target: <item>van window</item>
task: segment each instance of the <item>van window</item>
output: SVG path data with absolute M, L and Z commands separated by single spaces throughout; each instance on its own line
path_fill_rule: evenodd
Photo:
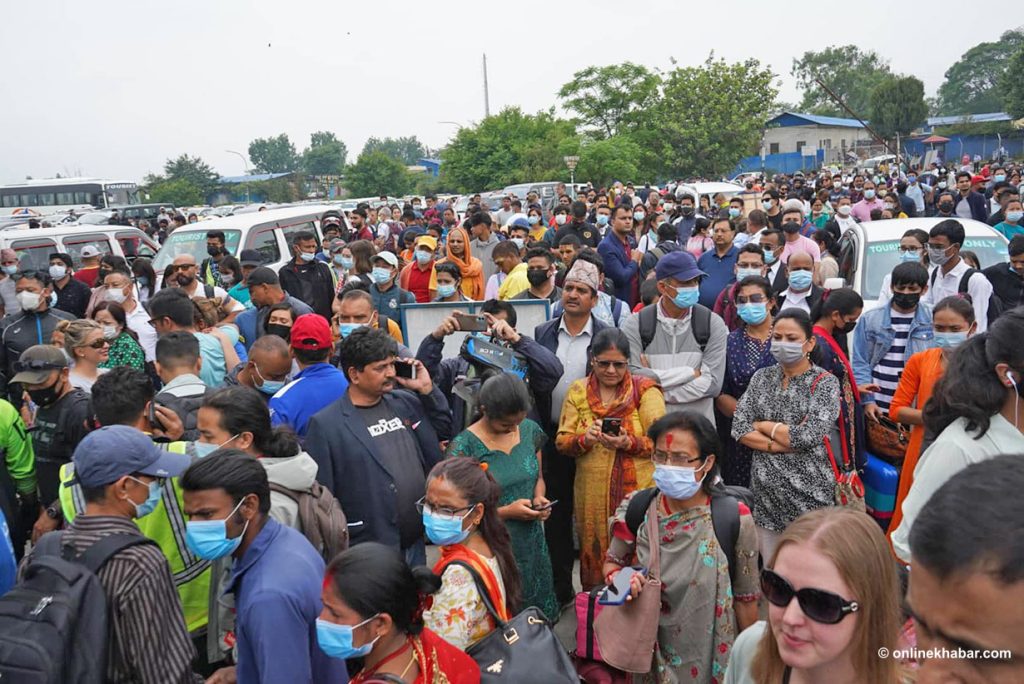
M 282 225 L 281 230 L 284 236 L 286 245 L 290 256 L 292 255 L 292 246 L 296 234 L 302 232 L 309 232 L 313 234 L 317 240 L 318 246 L 320 242 L 319 234 L 314 225 L 311 221 L 304 222 L 290 225 Z
M 190 230 L 179 229 L 170 234 L 164 243 L 153 263 L 154 269 L 160 274 L 178 255 L 189 254 L 195 258 L 197 264 L 201 264 L 203 260 L 207 258 L 206 230 Z M 237 257 L 241 234 L 241 230 L 225 230 L 226 250 Z
M 126 259 L 130 261 L 136 257 L 140 257 L 152 258 L 156 253 L 157 249 L 141 235 L 137 233 L 129 232 L 117 232 L 116 238 Z
M 272 226 L 268 226 L 250 233 L 245 249 L 254 249 L 260 252 L 264 263 L 275 263 L 281 259 L 280 249 L 277 240 L 275 228 Z
M 47 270 L 49 265 L 49 255 L 58 251 L 55 243 L 52 239 L 44 238 L 33 238 L 13 241 L 9 246 L 16 251 L 21 270 Z
M 76 269 L 81 267 L 81 252 L 84 247 L 88 245 L 94 246 L 99 250 L 101 257 L 113 252 L 108 236 L 104 234 L 74 234 L 65 236 L 62 238 L 64 245 L 64 251 L 72 256 L 74 266 Z

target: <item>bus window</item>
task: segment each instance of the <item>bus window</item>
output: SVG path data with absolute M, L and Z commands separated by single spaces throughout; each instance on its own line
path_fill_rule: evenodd
M 152 259 L 155 256 L 157 249 L 142 236 L 137 233 L 131 232 L 120 232 L 116 234 L 116 238 L 125 256 L 129 261 L 137 257 L 144 257 Z
M 254 249 L 260 252 L 264 263 L 273 263 L 279 261 L 281 257 L 276 235 L 275 230 L 272 226 L 254 231 L 250 234 L 246 249 Z
M 107 234 L 74 234 L 63 238 L 65 252 L 71 255 L 74 265 L 76 269 L 81 267 L 81 251 L 87 244 L 97 248 L 102 256 L 113 253 Z
M 49 239 L 25 239 L 13 241 L 10 246 L 17 253 L 21 270 L 47 270 L 49 266 L 49 255 L 57 251 L 54 241 Z
M 57 204 L 56 199 L 55 193 L 44 193 L 39 195 L 39 202 L 40 206 L 53 206 Z

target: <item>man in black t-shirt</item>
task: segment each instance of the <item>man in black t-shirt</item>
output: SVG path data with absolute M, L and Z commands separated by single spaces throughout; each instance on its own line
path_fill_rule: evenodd
M 554 244 L 559 246 L 563 237 L 570 235 L 574 235 L 578 237 L 582 245 L 596 249 L 602 238 L 596 226 L 586 221 L 587 208 L 584 202 L 577 200 L 571 204 L 570 220 L 555 231 Z

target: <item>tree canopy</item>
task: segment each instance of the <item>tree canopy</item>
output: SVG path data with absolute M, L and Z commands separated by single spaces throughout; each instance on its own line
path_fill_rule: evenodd
M 316 175 L 339 175 L 344 172 L 347 154 L 347 147 L 342 141 L 338 140 L 333 132 L 323 131 L 311 133 L 311 145 L 302 153 L 302 168 L 307 174 Z
M 644 66 L 626 62 L 602 67 L 592 66 L 576 72 L 571 81 L 563 85 L 557 94 L 566 110 L 575 113 L 584 133 L 596 138 L 609 138 L 619 133 L 627 132 L 650 123 L 649 113 L 659 96 L 660 77 Z
M 1002 77 L 1001 90 L 1005 111 L 1015 119 L 1024 117 L 1024 76 L 1024 44 L 1011 56 L 1007 68 Z
M 248 155 L 256 170 L 261 173 L 282 173 L 296 171 L 299 165 L 299 158 L 295 148 L 285 132 L 275 137 L 254 139 L 248 146 Z
M 356 162 L 346 170 L 345 186 L 354 197 L 364 197 L 384 195 L 400 196 L 407 194 L 412 186 L 412 180 L 404 164 L 380 151 L 360 154 Z
M 888 63 L 874 51 L 865 51 L 854 45 L 830 46 L 820 51 L 807 51 L 798 59 L 793 60 L 791 74 L 796 77 L 803 94 L 799 107 L 800 112 L 831 116 L 850 116 L 815 81 L 815 77 L 819 78 L 858 115 L 865 118 L 870 108 L 870 94 L 879 83 L 891 74 Z
M 936 108 L 939 115 L 976 114 L 1002 111 L 1003 105 L 1002 93 L 999 87 L 1012 55 L 1024 45 L 1024 28 L 1004 32 L 998 41 L 979 43 L 963 54 L 960 59 L 947 69 L 944 82 L 939 88 L 936 100 Z M 1021 78 L 1019 71 L 1014 77 Z
M 918 78 L 911 76 L 893 76 L 885 79 L 871 92 L 869 114 L 872 128 L 883 138 L 893 138 L 898 134 L 905 136 L 919 126 L 927 118 L 928 108 L 924 98 L 924 85 Z
M 388 137 L 382 138 L 370 137 L 365 144 L 362 153 L 364 154 L 376 152 L 380 152 L 406 165 L 412 165 L 417 163 L 419 159 L 427 156 L 427 148 L 414 136 L 404 136 L 406 137 L 392 138 Z

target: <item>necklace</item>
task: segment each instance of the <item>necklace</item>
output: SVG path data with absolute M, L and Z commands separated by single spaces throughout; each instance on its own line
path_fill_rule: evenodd
M 407 650 L 411 648 L 412 644 L 411 640 L 407 637 L 402 646 L 382 659 L 371 668 L 361 671 L 356 677 L 352 679 L 352 683 L 365 681 L 369 675 L 377 673 L 382 666 L 395 659 Z M 412 660 L 401 675 L 404 675 L 411 666 Z M 413 653 L 413 660 L 415 660 L 415 653 Z

